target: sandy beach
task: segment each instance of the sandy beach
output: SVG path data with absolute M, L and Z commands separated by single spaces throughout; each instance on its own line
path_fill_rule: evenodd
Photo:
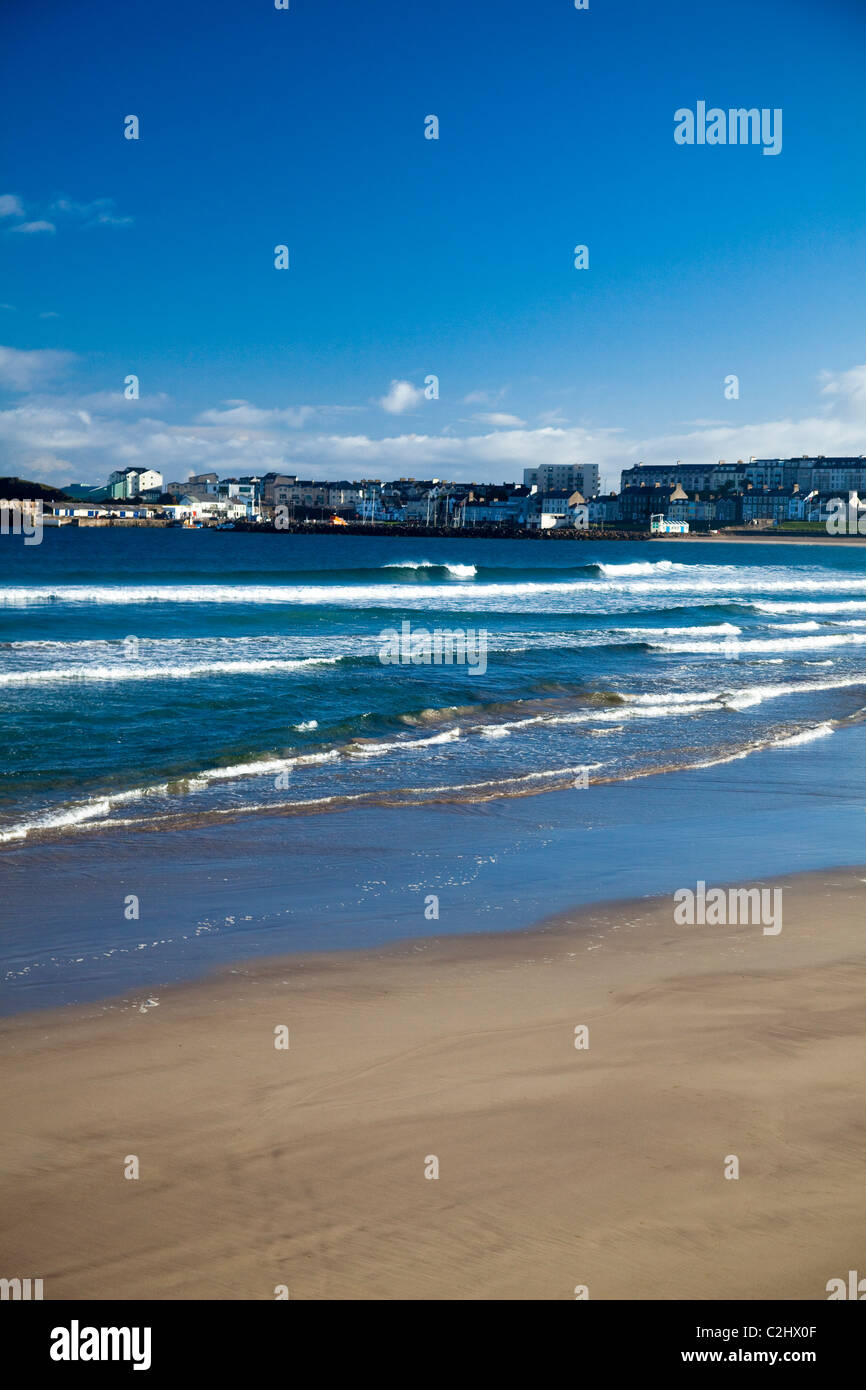
M 824 1299 L 826 1280 L 862 1266 L 864 1245 L 862 1078 L 866 1054 L 862 1008 L 866 952 L 863 932 L 864 870 L 798 875 L 784 883 L 784 928 L 774 937 L 755 927 L 675 927 L 671 898 L 585 908 L 527 932 L 418 941 L 389 949 L 258 961 L 195 984 L 102 1005 L 27 1015 L 2 1022 L 2 1273 L 44 1278 L 46 1299 L 272 1299 L 279 1284 L 295 1299 L 571 1299 L 582 1284 L 592 1299 Z M 575 1048 L 575 1028 L 589 1028 L 589 1048 Z M 739 1158 L 739 1180 L 723 1176 L 731 1154 Z M 289 1028 L 289 1049 L 274 1047 L 279 1027 Z M 131 1155 L 139 1160 L 138 1180 L 123 1177 Z
M 765 544 L 785 545 L 789 544 L 815 546 L 841 545 L 857 547 L 866 544 L 866 535 L 842 535 L 789 533 L 776 530 L 770 531 L 757 531 L 753 535 L 723 531 L 716 533 L 691 533 L 675 537 L 676 543 L 692 544 L 696 542 L 722 543 L 731 545 L 748 544 Z M 671 540 L 671 537 L 652 536 L 648 538 L 656 542 Z

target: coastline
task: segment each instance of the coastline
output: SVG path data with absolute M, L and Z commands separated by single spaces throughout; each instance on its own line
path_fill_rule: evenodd
M 60 841 L 7 846 L 0 858 L 4 875 L 3 935 L 5 974 L 0 991 L 0 1016 L 84 1004 L 166 988 L 248 960 L 387 946 L 437 934 L 456 937 L 526 929 L 562 911 L 666 893 L 695 880 L 740 881 L 844 865 L 862 832 L 862 787 L 858 771 L 866 757 L 866 723 L 853 723 L 824 738 L 685 770 L 524 797 L 400 807 L 384 805 L 312 817 L 248 816 L 216 826 L 169 830 L 70 834 Z M 425 917 L 426 895 L 437 894 L 441 913 L 435 924 Z M 129 893 L 139 900 L 139 917 L 128 921 L 124 908 Z
M 854 547 L 866 545 L 866 536 L 858 535 L 831 536 L 796 533 L 789 534 L 776 532 L 752 535 L 737 533 L 721 532 L 714 535 L 697 533 L 680 536 L 649 536 L 651 540 L 683 542 L 687 543 L 702 542 L 737 544 L 760 544 L 764 543 L 832 546 L 842 542 L 843 546 Z
M 774 938 L 753 927 L 675 927 L 670 898 L 611 903 L 557 915 L 528 931 L 408 941 L 382 949 L 259 960 L 147 997 L 20 1016 L 0 1022 L 0 1049 L 16 1063 L 3 1069 L 3 1164 L 16 1180 L 2 1201 L 6 1264 L 45 1279 L 45 1298 L 271 1298 L 282 1283 L 294 1299 L 572 1299 L 576 1284 L 588 1284 L 591 1298 L 823 1299 L 827 1280 L 856 1265 L 863 1242 L 858 1087 L 864 1060 L 864 1029 L 859 1010 L 866 951 L 861 925 L 865 871 L 849 867 L 776 879 L 785 892 L 785 928 Z M 740 1157 L 740 1180 L 725 1181 L 723 1165 L 731 1153 Z M 134 1153 L 142 1166 L 138 1181 L 124 1181 L 124 1163 Z M 574 1049 L 575 1026 L 589 1027 L 589 1049 Z M 290 1048 L 275 1049 L 274 1029 L 289 1027 Z M 423 1177 L 430 1154 L 440 1161 L 439 1179 Z
M 641 527 L 580 528 L 570 527 L 545 529 L 478 524 L 467 527 L 352 521 L 337 525 L 323 521 L 295 522 L 278 526 L 272 523 L 239 520 L 232 523 L 230 533 L 214 522 L 205 522 L 194 528 L 204 532 L 218 531 L 222 534 L 262 536 L 386 539 L 423 542 L 432 540 L 577 542 L 586 543 L 641 543 L 647 541 L 665 544 L 708 542 L 716 543 L 841 545 L 857 547 L 866 544 L 866 534 L 830 534 L 811 531 L 784 531 L 763 527 L 753 531 L 742 528 L 660 534 Z M 106 530 L 188 530 L 177 523 L 158 518 L 138 519 L 93 519 L 77 518 L 60 525 L 45 522 L 49 529 L 101 531 Z
M 651 541 L 662 543 L 718 542 L 756 544 L 762 543 L 861 546 L 866 544 L 866 535 L 816 535 L 811 533 L 770 531 L 752 535 L 734 531 L 659 534 L 644 530 L 611 529 L 594 534 L 584 530 L 556 529 L 541 531 L 524 528 L 509 530 L 494 526 L 462 527 L 409 527 L 397 524 L 349 523 L 339 527 L 327 523 L 297 524 L 278 528 L 269 524 L 238 522 L 232 524 L 231 534 L 341 537 L 346 536 L 400 540 L 500 540 L 577 541 L 585 543 L 623 542 L 632 543 Z M 79 519 L 62 528 L 71 530 L 182 529 L 178 524 L 158 519 L 137 519 L 91 520 Z M 196 529 L 227 534 L 217 524 L 207 523 Z

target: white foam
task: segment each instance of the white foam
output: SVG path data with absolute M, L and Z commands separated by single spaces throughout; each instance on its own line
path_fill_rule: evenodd
M 782 614 L 812 613 L 823 614 L 866 609 L 866 600 L 844 600 L 822 601 L 812 600 L 797 602 L 787 602 L 764 600 L 755 600 L 753 606 L 760 611 L 771 615 Z
M 577 774 L 594 771 L 605 765 L 601 762 L 590 764 L 583 764 L 535 772 L 516 777 L 503 779 L 494 779 L 480 782 L 429 787 L 416 789 L 424 794 L 482 789 L 495 786 L 508 786 L 528 783 Z
M 442 745 L 457 741 L 461 736 L 461 731 L 458 726 L 426 738 L 397 740 L 388 742 L 371 744 L 350 744 L 345 751 L 352 757 L 371 757 L 389 753 L 396 750 L 401 751 L 411 751 L 416 748 Z
M 824 691 L 866 686 L 866 675 L 831 681 L 814 681 L 723 689 L 710 691 L 672 693 L 663 695 L 649 694 L 625 697 L 629 702 L 628 709 L 633 704 L 656 704 L 663 700 L 666 705 L 674 707 L 684 704 L 696 704 L 711 707 L 713 703 L 723 703 L 731 705 L 733 701 L 742 702 L 742 707 L 792 695 L 820 693 Z
M 415 561 L 407 560 L 400 562 L 390 562 L 382 566 L 383 569 L 409 569 L 413 570 L 426 569 L 446 569 L 458 578 L 465 579 L 474 578 L 477 574 L 477 567 L 473 564 L 463 564 L 428 561 Z
M 620 565 L 601 565 L 601 577 L 572 580 L 516 581 L 472 584 L 473 602 L 481 606 L 499 601 L 523 604 L 532 597 L 562 600 L 643 594 L 686 602 L 698 595 L 750 597 L 755 594 L 861 594 L 859 601 L 848 600 L 852 607 L 866 608 L 866 577 L 842 576 L 815 569 L 810 576 L 779 568 L 739 570 L 729 566 L 687 565 L 663 561 Z M 0 604 L 15 608 L 51 603 L 131 606 L 143 604 L 336 605 L 341 607 L 447 605 L 461 589 L 452 584 L 413 586 L 398 583 L 326 584 L 149 584 L 8 586 L 0 592 Z M 469 566 L 447 566 L 456 577 L 463 577 Z M 789 600 L 777 611 L 792 611 Z
M 96 818 L 108 816 L 115 806 L 137 800 L 144 794 L 139 788 L 122 793 L 94 798 L 69 805 L 0 831 L 0 842 L 26 838 L 32 833 L 45 830 L 71 828 Z
M 648 626 L 614 628 L 610 631 L 624 633 L 630 635 L 641 635 L 649 638 L 659 636 L 679 637 L 722 636 L 735 636 L 741 633 L 742 628 L 730 623 L 695 626 L 673 627 L 654 627 Z
M 775 749 L 799 745 L 829 736 L 834 733 L 834 726 L 828 722 L 824 722 L 812 728 L 804 730 L 793 735 L 783 737 L 773 742 L 770 746 Z
M 731 754 L 726 754 L 710 760 L 693 764 L 694 769 L 699 770 L 710 768 L 734 761 L 742 760 L 750 756 L 755 749 L 751 747 Z
M 787 654 L 804 651 L 829 649 L 845 645 L 857 645 L 866 643 L 866 633 L 849 633 L 824 635 L 812 637 L 796 637 L 738 640 L 732 644 L 714 641 L 657 642 L 653 644 L 659 649 L 673 653 L 721 655 L 729 656 L 763 652 L 779 652 Z
M 733 694 L 723 699 L 722 703 L 725 708 L 736 712 L 740 712 L 752 707 L 759 705 L 763 702 L 763 696 L 754 692 L 743 692 L 739 694 Z
M 83 682 L 118 682 L 189 679 L 213 675 L 255 675 L 295 671 L 309 666 L 336 664 L 342 657 L 311 657 L 292 659 L 268 658 L 264 659 L 232 661 L 225 660 L 177 665 L 136 665 L 134 661 L 109 665 L 74 666 L 0 673 L 0 687 L 8 687 Z
M 624 577 L 662 575 L 676 570 L 687 572 L 697 567 L 680 564 L 667 560 L 662 560 L 655 562 L 637 562 L 621 564 L 605 563 L 600 563 L 598 567 L 606 578 L 614 579 Z

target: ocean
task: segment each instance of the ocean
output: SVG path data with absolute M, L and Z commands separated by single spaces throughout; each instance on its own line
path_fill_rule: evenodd
M 769 543 L 425 539 L 59 528 L 28 548 L 18 536 L 0 542 L 0 697 L 4 748 L 0 824 L 2 1011 L 155 988 L 257 954 L 376 945 L 438 934 L 522 927 L 576 904 L 669 891 L 683 883 L 857 862 L 862 853 L 866 686 L 866 553 L 860 547 Z M 385 633 L 407 631 L 467 633 L 477 660 L 462 663 L 382 662 Z

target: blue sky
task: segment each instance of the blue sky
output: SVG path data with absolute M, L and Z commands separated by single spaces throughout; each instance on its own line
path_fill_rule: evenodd
M 866 116 L 862 99 L 866 7 L 855 0 L 729 0 L 725 4 L 594 0 L 581 12 L 568 0 L 450 0 L 422 5 L 386 0 L 296 0 L 284 12 L 267 0 L 142 4 L 7 0 L 2 13 L 0 231 L 0 472 L 54 481 L 101 480 L 111 467 L 148 463 L 171 480 L 211 467 L 224 474 L 279 468 L 309 476 L 511 479 L 542 460 L 598 462 L 610 484 L 625 464 L 799 453 L 866 453 Z M 783 151 L 768 157 L 756 146 L 677 146 L 673 112 L 701 100 L 711 106 L 783 109 Z M 439 400 L 426 400 L 419 390 L 430 373 L 439 377 Z M 140 140 L 123 139 L 123 118 L 140 117 Z M 122 398 L 127 374 L 140 377 L 140 400 Z M 274 269 L 275 245 L 289 245 L 290 270 Z M 589 246 L 589 270 L 574 270 L 574 245 Z M 440 140 L 424 140 L 424 117 L 439 116 Z M 739 400 L 724 398 L 726 375 L 739 376 Z

